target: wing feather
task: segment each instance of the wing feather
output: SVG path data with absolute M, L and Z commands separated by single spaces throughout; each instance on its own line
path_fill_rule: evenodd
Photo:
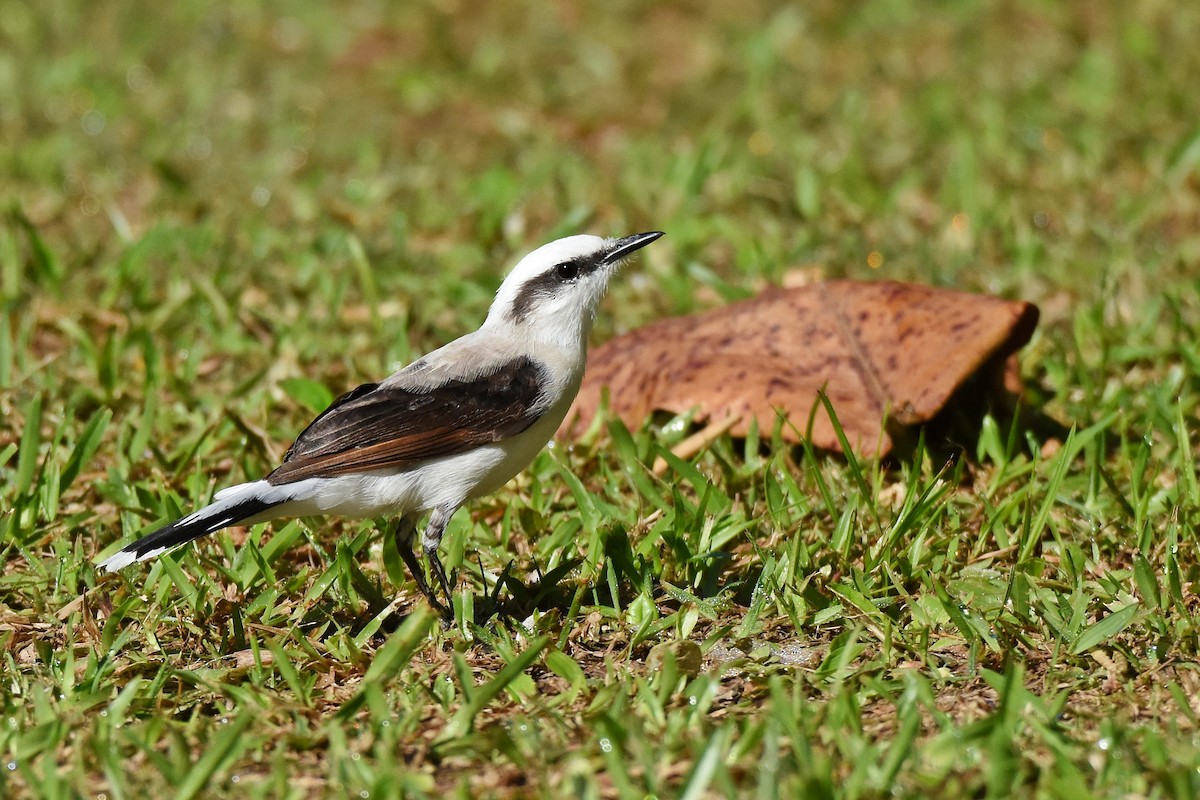
M 501 441 L 523 432 L 541 416 L 542 365 L 527 357 L 518 357 L 476 377 L 450 380 L 424 389 L 385 384 L 366 384 L 340 397 L 297 437 L 280 466 L 266 477 L 274 486 L 313 477 L 322 477 L 394 467 L 404 468 L 422 461 L 464 452 L 480 445 Z

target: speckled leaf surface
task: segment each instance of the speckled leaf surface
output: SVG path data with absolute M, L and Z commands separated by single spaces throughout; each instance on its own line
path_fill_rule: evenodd
M 631 427 L 638 427 L 653 410 L 681 413 L 695 410 L 697 419 L 723 420 L 734 414 L 740 419 L 731 432 L 743 436 L 754 418 L 762 431 L 772 431 L 779 413 L 788 419 L 783 435 L 794 441 L 804 434 L 819 390 L 824 388 L 855 452 L 866 456 L 887 454 L 896 427 L 916 426 L 933 418 L 965 382 L 983 368 L 1002 375 L 1004 360 L 1030 340 L 1039 312 L 1033 304 L 912 284 L 839 280 L 792 289 L 771 289 L 757 297 L 704 313 L 660 321 L 611 340 L 591 353 L 582 389 L 561 433 L 569 435 L 584 430 L 598 409 L 604 389 L 608 388 L 610 409 Z M 841 450 L 830 418 L 818 407 L 810 432 L 814 446 Z

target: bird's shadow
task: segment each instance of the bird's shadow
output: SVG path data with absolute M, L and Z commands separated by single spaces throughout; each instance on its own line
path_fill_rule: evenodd
M 510 561 L 497 578 L 490 591 L 475 600 L 475 625 L 485 625 L 494 618 L 500 621 L 527 619 L 534 611 L 546 611 L 569 608 L 575 592 L 563 582 L 584 560 L 572 557 L 544 574 L 534 562 L 536 578 L 527 584 L 511 572 L 514 562 Z
M 469 606 L 472 610 L 471 624 L 482 627 L 495 622 L 505 624 L 526 619 L 535 611 L 565 610 L 570 607 L 577 588 L 565 584 L 565 579 L 582 563 L 583 559 L 576 558 L 565 561 L 544 574 L 534 565 L 536 577 L 528 583 L 513 573 L 514 561 L 510 561 L 490 585 L 482 564 L 472 571 L 477 582 L 484 587 L 484 592 L 472 594 Z M 412 602 L 379 620 L 379 616 L 395 602 L 383 594 L 383 586 L 368 582 L 355 587 L 366 602 L 361 611 L 353 611 L 343 604 L 333 604 L 314 610 L 311 622 L 330 622 L 329 631 L 348 630 L 356 637 L 373 624 L 377 625 L 376 636 L 390 636 L 407 620 L 416 606 L 427 601 L 419 595 L 413 596 Z M 443 620 L 444 627 L 451 628 L 453 620 L 448 618 Z

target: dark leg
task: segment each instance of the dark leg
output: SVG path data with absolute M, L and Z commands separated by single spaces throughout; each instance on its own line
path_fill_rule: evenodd
M 416 521 L 414 517 L 406 516 L 398 519 L 395 524 L 394 533 L 398 550 L 420 590 L 443 618 L 448 618 L 452 616 L 450 609 L 442 604 L 431 590 L 425 576 L 424 570 L 414 552 L 413 547 L 416 531 Z M 439 580 L 445 581 L 444 574 Z
M 449 606 L 453 607 L 452 602 L 450 583 L 437 552 L 446 527 L 457 507 L 441 506 L 433 511 L 422 535 L 422 547 L 431 569 L 440 586 Z M 445 615 L 449 616 L 451 612 L 447 611 Z

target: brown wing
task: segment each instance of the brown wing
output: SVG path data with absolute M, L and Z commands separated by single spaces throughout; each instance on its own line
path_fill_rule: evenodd
M 393 467 L 405 467 L 425 460 L 464 452 L 480 445 L 500 441 L 526 430 L 540 415 L 541 365 L 525 356 L 500 365 L 496 370 L 472 379 L 451 380 L 423 391 L 367 383 L 340 397 L 299 435 L 286 454 L 282 465 L 267 476 L 269 483 L 280 485 L 312 477 L 323 477 Z

